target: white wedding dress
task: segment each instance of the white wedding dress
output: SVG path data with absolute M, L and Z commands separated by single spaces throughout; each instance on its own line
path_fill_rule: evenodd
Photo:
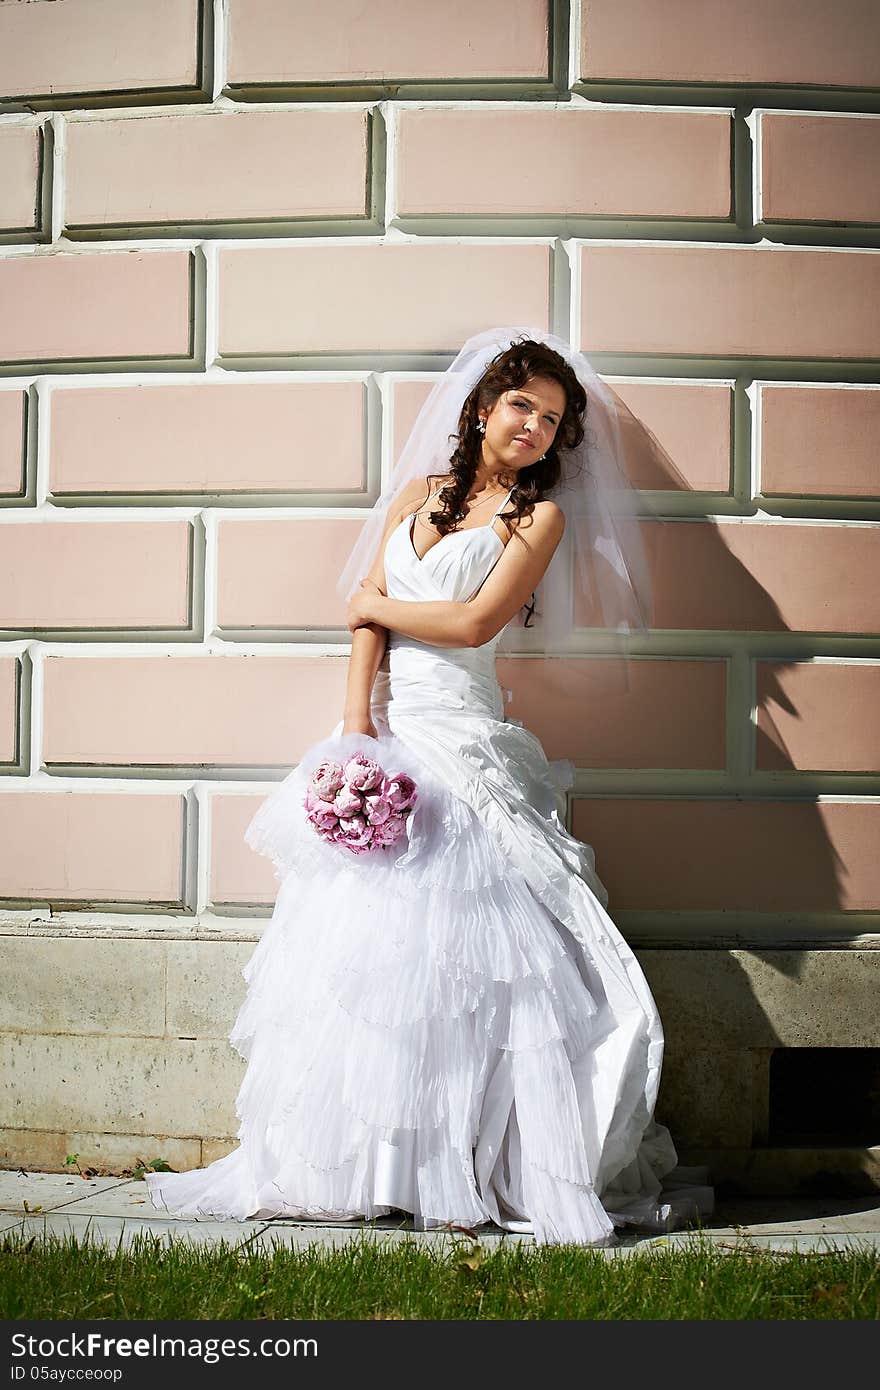
M 652 1119 L 663 1054 L 662 1024 L 642 969 L 606 911 L 607 894 L 595 872 L 593 850 L 567 833 L 563 820 L 571 762 L 548 763 L 538 738 L 505 715 L 495 668 L 496 637 L 477 649 L 440 648 L 391 632 L 371 698 L 378 736 L 399 739 L 443 793 L 442 817 L 409 864 L 380 873 L 373 854 L 352 855 L 301 829 L 304 776 L 296 768 L 262 804 L 246 832 L 246 842 L 274 859 L 281 881 L 273 914 L 243 973 L 249 987 L 229 1040 L 248 1062 L 237 1100 L 239 1147 L 201 1170 L 145 1174 L 153 1206 L 181 1215 L 342 1220 L 411 1212 L 418 1230 L 452 1223 L 533 1233 L 537 1243 L 618 1244 L 615 1225 L 666 1231 L 713 1210 L 706 1168 L 680 1168 L 669 1131 Z M 418 557 L 407 518 L 390 534 L 384 555 L 388 595 L 400 600 L 467 600 L 477 591 L 505 547 L 496 514 L 488 524 L 448 533 Z

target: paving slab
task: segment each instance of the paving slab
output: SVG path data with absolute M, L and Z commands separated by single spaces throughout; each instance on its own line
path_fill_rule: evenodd
M 397 1245 L 412 1241 L 423 1246 L 454 1248 L 472 1244 L 471 1238 L 462 1232 L 453 1232 L 440 1228 L 417 1230 L 411 1225 L 381 1226 L 377 1223 L 352 1225 L 346 1230 L 339 1224 L 332 1226 L 315 1223 L 296 1223 L 272 1220 L 248 1242 L 248 1250 L 258 1249 L 270 1254 L 277 1247 L 304 1249 L 317 1243 L 330 1248 L 343 1248 L 352 1242 L 361 1240 L 387 1245 Z M 483 1248 L 496 1249 L 502 1244 L 525 1243 L 534 1245 L 534 1236 L 525 1234 L 506 1232 L 498 1228 L 486 1232 L 480 1228 L 476 1236 Z
M 71 1238 L 81 1245 L 88 1243 L 114 1249 L 121 1243 L 123 1248 L 129 1248 L 137 1238 L 155 1238 L 166 1244 L 173 1240 L 199 1245 L 214 1245 L 224 1241 L 231 1248 L 246 1242 L 253 1233 L 243 1229 L 243 1223 L 210 1221 L 203 1224 L 167 1220 L 139 1221 L 114 1217 L 100 1217 L 58 1212 L 23 1217 L 2 1232 L 4 1238 L 35 1237 L 39 1240 L 57 1238 L 60 1242 Z
M 732 1234 L 742 1227 L 761 1234 L 802 1232 L 816 1234 L 851 1231 L 880 1232 L 880 1196 L 861 1198 L 843 1198 L 789 1199 L 767 1198 L 737 1199 L 720 1203 L 715 1215 L 706 1225 L 715 1234 Z
M 717 1232 L 675 1232 L 640 1242 L 637 1249 L 691 1249 L 708 1242 L 714 1249 L 743 1251 L 752 1249 L 756 1250 L 801 1251 L 819 1254 L 834 1251 L 866 1250 L 880 1255 L 880 1235 L 876 1232 L 846 1232 L 821 1234 L 805 1232 L 794 1232 L 786 1234 L 757 1234 L 740 1227 L 737 1232 L 729 1235 Z
M 31 1208 L 38 1205 L 44 1210 L 49 1210 L 86 1197 L 106 1193 L 130 1180 L 116 1176 L 85 1178 L 78 1174 L 13 1170 L 0 1170 L 0 1211 L 23 1211 L 25 1200 Z
M 153 1206 L 145 1183 L 139 1179 L 130 1179 L 119 1182 L 117 1186 L 92 1193 L 87 1191 L 84 1187 L 71 1189 L 69 1201 L 61 1209 L 104 1217 L 139 1218 L 150 1216 L 157 1219 L 178 1222 L 182 1220 L 200 1222 L 214 1219 L 206 1217 L 179 1217 Z M 261 1222 L 256 1221 L 251 1224 L 255 1230 Z
M 433 1247 L 468 1242 L 467 1232 L 439 1228 L 423 1229 L 407 1214 L 390 1214 L 370 1220 L 309 1221 L 281 1218 L 235 1221 L 175 1215 L 153 1207 L 143 1180 L 116 1176 L 85 1178 L 77 1174 L 0 1170 L 0 1231 L 4 1236 L 20 1231 L 36 1236 L 53 1235 L 98 1241 L 106 1247 L 129 1246 L 140 1232 L 166 1242 L 176 1237 L 192 1242 L 271 1250 L 278 1246 L 303 1249 L 316 1243 L 336 1249 L 363 1238 L 395 1244 L 408 1240 Z M 743 1198 L 719 1200 L 715 1214 L 692 1227 L 659 1235 L 635 1228 L 621 1228 L 617 1246 L 599 1248 L 607 1256 L 691 1246 L 708 1241 L 721 1250 L 753 1249 L 817 1251 L 867 1249 L 880 1253 L 880 1196 L 858 1198 Z M 476 1240 L 489 1251 L 511 1243 L 535 1244 L 533 1235 L 487 1225 L 476 1229 Z

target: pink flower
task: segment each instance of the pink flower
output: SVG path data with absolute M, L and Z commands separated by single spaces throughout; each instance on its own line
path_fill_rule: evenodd
M 339 825 L 336 835 L 337 842 L 343 843 L 348 848 L 356 851 L 368 848 L 373 837 L 373 829 L 365 823 L 361 816 L 355 816 L 340 819 Z
M 332 831 L 336 829 L 339 819 L 331 803 L 319 802 L 308 813 L 308 819 L 320 830 Z
M 414 779 L 402 771 L 387 777 L 384 769 L 364 752 L 357 752 L 343 763 L 327 758 L 314 769 L 306 789 L 303 803 L 308 820 L 324 843 L 339 845 L 355 855 L 384 849 L 397 843 L 407 832 L 407 819 L 418 798 Z
M 344 778 L 356 790 L 365 791 L 373 788 L 380 784 L 384 775 L 379 764 L 362 752 L 358 752 L 344 765 Z
M 358 792 L 348 785 L 343 785 L 337 792 L 333 801 L 333 806 L 337 814 L 341 817 L 349 817 L 363 811 L 364 799 Z
M 313 786 L 309 785 L 306 789 L 306 798 L 303 803 L 307 816 L 317 830 L 335 830 L 338 819 L 333 801 L 326 801 L 315 793 Z
M 396 843 L 405 833 L 405 820 L 394 815 L 384 822 L 376 827 L 374 833 L 374 841 L 384 846 L 390 846 Z
M 364 807 L 367 821 L 374 826 L 380 825 L 387 821 L 392 812 L 390 801 L 381 790 L 365 794 Z
M 415 783 L 408 774 L 401 772 L 391 777 L 386 778 L 384 792 L 390 802 L 392 809 L 398 811 L 412 807 L 416 802 Z
M 311 775 L 311 784 L 322 798 L 331 797 L 342 785 L 344 781 L 344 774 L 341 764 L 331 759 L 325 759 L 314 769 Z

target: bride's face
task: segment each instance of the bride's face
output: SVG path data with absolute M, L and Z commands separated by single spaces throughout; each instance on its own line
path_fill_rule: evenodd
M 479 412 L 486 426 L 483 442 L 483 456 L 487 463 L 496 463 L 518 470 L 538 460 L 552 444 L 565 408 L 566 396 L 563 387 L 554 379 L 535 376 L 528 379 L 523 388 L 504 390 L 490 411 Z

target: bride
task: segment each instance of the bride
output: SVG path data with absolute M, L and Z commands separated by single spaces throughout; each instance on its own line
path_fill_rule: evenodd
M 487 1225 L 533 1234 L 537 1243 L 617 1244 L 617 1226 L 664 1231 L 713 1210 L 706 1169 L 679 1167 L 671 1135 L 653 1116 L 663 1056 L 663 1030 L 642 969 L 610 917 L 591 848 L 571 836 L 564 826 L 565 792 L 574 772 L 568 759 L 549 763 L 537 738 L 505 713 L 494 657 L 533 627 L 531 652 L 545 655 L 574 628 L 580 599 L 593 603 L 593 624 L 624 633 L 643 628 L 651 594 L 630 488 L 620 468 L 620 436 L 613 398 L 584 358 L 557 337 L 528 330 L 495 329 L 469 339 L 422 408 L 395 470 L 361 530 L 339 582 L 352 639 L 344 717 L 261 805 L 245 834 L 251 847 L 273 858 L 281 882 L 272 917 L 243 973 L 249 987 L 229 1040 L 248 1063 L 236 1102 L 239 1146 L 202 1170 L 145 1175 L 153 1206 L 175 1213 L 239 1219 L 354 1220 L 402 1212 L 419 1228 Z M 318 840 L 301 810 L 308 770 L 359 752 L 410 773 L 423 798 L 411 812 L 408 849 L 403 854 L 356 854 Z

